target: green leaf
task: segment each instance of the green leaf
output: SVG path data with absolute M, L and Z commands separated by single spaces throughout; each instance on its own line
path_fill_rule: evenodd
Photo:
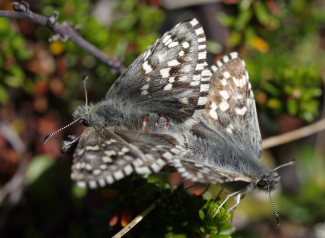
M 0 86 L 0 103 L 2 104 L 6 104 L 9 100 L 9 96 L 6 89 L 1 85 Z
M 289 113 L 292 115 L 296 115 L 298 111 L 298 102 L 295 100 L 289 100 L 287 104 Z
M 28 167 L 26 177 L 28 185 L 29 184 L 31 184 L 35 182 L 42 174 L 54 164 L 54 160 L 48 155 L 40 155 L 36 157 L 30 162 L 30 163 Z

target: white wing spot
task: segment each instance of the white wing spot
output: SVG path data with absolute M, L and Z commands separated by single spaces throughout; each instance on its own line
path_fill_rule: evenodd
M 195 33 L 198 35 L 200 35 L 204 33 L 203 28 L 201 27 L 197 29 L 196 28 Z
M 229 62 L 229 57 L 227 55 L 223 57 L 223 61 L 226 63 Z
M 99 178 L 97 182 L 99 183 L 100 187 L 104 187 L 106 184 L 105 180 L 102 178 L 100 178 L 100 180 Z
M 211 70 L 203 70 L 201 74 L 203 76 L 211 76 L 212 75 L 210 71 Z
M 198 59 L 200 60 L 201 59 L 206 59 L 206 54 L 208 53 L 204 52 L 200 52 L 198 55 Z
M 166 85 L 163 89 L 165 91 L 171 90 L 172 88 L 172 84 L 170 83 Z
M 114 176 L 116 180 L 122 179 L 124 176 L 121 170 L 117 171 L 112 175 Z
M 203 63 L 201 64 L 197 64 L 195 70 L 203 70 L 205 66 L 205 64 Z
M 211 103 L 211 104 L 209 113 L 212 118 L 216 120 L 218 119 L 218 115 L 216 111 L 217 107 L 217 104 L 214 102 Z
M 97 145 L 93 146 L 86 146 L 85 148 L 86 150 L 95 151 L 99 150 L 101 148 Z
M 197 20 L 198 19 L 193 18 L 190 22 L 190 23 L 193 27 L 199 23 Z
M 198 43 L 201 43 L 206 41 L 206 38 L 205 37 L 201 37 L 197 39 Z
M 173 42 L 172 39 L 168 39 L 165 43 L 166 46 Z
M 218 115 L 216 111 L 217 110 L 214 110 L 210 109 L 209 113 L 211 117 L 215 120 L 218 120 Z
M 97 175 L 101 174 L 102 171 L 99 169 L 97 169 L 92 172 L 94 173 L 92 174 Z
M 173 59 L 175 60 L 172 60 L 168 62 L 168 66 L 172 66 L 171 67 L 179 65 L 180 63 L 177 59 Z
M 209 84 L 201 84 L 200 88 L 200 92 L 205 92 L 209 91 Z
M 200 81 L 201 80 L 201 76 L 199 75 L 194 75 L 192 79 L 195 81 Z
M 96 181 L 89 181 L 88 183 L 90 188 L 93 188 L 91 189 L 97 188 L 97 184 Z
M 200 45 L 198 47 L 199 50 L 203 50 L 206 49 L 206 45 L 204 44 Z
M 171 75 L 169 73 L 170 69 L 171 68 L 164 68 L 160 70 L 160 73 L 163 78 L 167 78 Z
M 111 150 L 107 150 L 103 152 L 105 153 L 104 154 L 108 156 L 116 155 L 116 151 Z
M 225 79 L 221 79 L 220 81 L 223 86 L 226 86 L 227 84 L 227 80 Z
M 233 81 L 234 83 L 237 87 L 241 87 L 241 81 L 239 80 L 235 77 L 233 77 Z
M 179 101 L 180 102 L 184 104 L 188 104 L 189 102 L 187 97 L 182 97 L 184 98 L 180 98 Z
M 161 168 L 159 168 L 161 167 L 157 165 L 159 164 L 155 163 L 150 166 L 154 172 L 159 172 Z
M 132 162 L 132 163 L 135 167 L 139 167 L 139 166 L 143 165 L 143 161 L 141 159 L 137 159 Z
M 247 109 L 247 107 L 245 106 L 241 108 L 235 108 L 235 112 L 239 115 L 244 115 L 246 113 Z
M 200 85 L 200 81 L 192 81 L 190 84 L 190 86 L 196 86 Z
M 184 49 L 185 47 L 185 49 L 189 47 L 191 45 L 187 42 L 183 42 L 182 45 Z
M 171 38 L 171 35 L 166 35 L 163 40 L 162 42 L 165 44 L 167 41 L 168 40 Z
M 166 152 L 162 155 L 165 159 L 170 160 L 174 157 L 173 156 L 170 152 Z
M 186 65 L 182 68 L 182 72 L 188 73 L 192 71 L 192 69 L 191 65 Z
M 231 58 L 233 59 L 238 58 L 238 53 L 237 52 L 233 52 L 231 53 L 230 54 Z
M 187 81 L 188 79 L 189 78 L 185 75 L 186 76 L 182 76 L 178 78 L 178 81 L 183 82 L 183 81 Z
M 153 71 L 152 67 L 151 66 L 148 62 L 147 60 L 143 63 L 142 67 L 145 72 L 145 74 L 147 74 Z
M 149 174 L 150 173 L 150 169 L 147 167 L 136 167 L 136 172 L 139 174 Z
M 170 83 L 174 83 L 175 79 L 175 77 L 170 77 L 168 81 Z
M 171 42 L 168 46 L 170 48 L 172 48 L 178 45 L 179 43 L 176 41 Z
M 217 64 L 219 67 L 223 66 L 223 63 L 222 62 L 218 60 L 217 63 Z
M 149 88 L 149 84 L 147 84 L 143 86 L 142 85 L 141 90 L 147 90 Z
M 214 65 L 212 65 L 211 68 L 213 71 L 214 72 L 216 72 L 218 69 L 219 68 Z
M 128 165 L 125 166 L 124 169 L 125 174 L 127 175 L 131 174 L 133 170 L 132 166 L 128 164 Z
M 224 71 L 226 72 L 223 72 L 223 76 L 227 79 L 231 77 L 230 73 L 228 71 Z
M 178 55 L 180 56 L 184 56 L 185 52 L 184 51 L 180 51 Z
M 161 159 L 159 159 L 155 162 L 161 167 L 162 167 L 167 163 Z
M 206 97 L 199 97 L 197 105 L 205 105 L 208 100 L 208 98 Z
M 113 162 L 111 158 L 112 157 L 107 156 L 103 156 L 102 159 L 103 162 L 105 163 L 109 163 Z
M 234 133 L 233 132 L 233 126 L 231 123 L 226 129 L 226 131 L 230 134 Z
M 227 91 L 223 90 L 222 90 L 219 92 L 222 97 L 226 100 L 229 98 L 229 95 Z
M 114 180 L 111 175 L 108 175 L 106 178 L 107 183 L 110 184 L 114 182 Z
M 222 101 L 219 106 L 221 110 L 221 111 L 225 111 L 229 108 L 229 104 L 227 102 L 223 101 Z

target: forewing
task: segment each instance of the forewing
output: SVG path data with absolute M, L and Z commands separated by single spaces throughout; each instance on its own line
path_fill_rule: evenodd
M 217 133 L 235 146 L 241 151 L 253 153 L 253 158 L 260 158 L 262 149 L 261 144 L 261 137 L 258 122 L 254 97 L 246 68 L 245 63 L 238 55 L 239 54 L 234 52 L 225 56 L 214 65 L 216 66 L 212 66 L 213 74 L 211 77 L 211 83 L 209 91 L 208 101 L 205 107 L 205 115 L 208 120 L 210 127 Z
M 229 182 L 233 182 L 238 181 L 250 183 L 252 182 L 252 179 L 250 178 L 234 172 L 219 168 L 213 167 L 207 164 L 200 163 L 190 160 L 180 159 L 175 159 L 171 161 L 172 164 L 183 177 L 192 181 L 197 182 L 204 183 L 219 184 L 223 184 Z
M 101 187 L 119 180 L 132 173 L 144 174 L 145 173 L 154 173 L 159 172 L 174 155 L 180 152 L 181 148 L 179 146 L 175 146 L 176 142 L 173 138 L 167 135 L 153 134 L 148 133 L 144 134 L 140 134 L 136 132 L 117 131 L 111 132 L 106 126 L 99 129 L 89 128 L 85 130 L 80 139 L 74 155 L 71 178 L 76 181 L 79 186 L 92 188 Z
M 192 115 L 197 108 L 203 108 L 207 100 L 206 96 L 209 89 L 209 81 L 211 74 L 206 62 L 206 38 L 202 27 L 195 18 L 191 21 L 178 24 L 174 28 L 167 32 L 144 52 L 126 71 L 113 85 L 107 94 L 106 98 L 114 102 L 118 106 L 123 103 L 122 107 L 128 104 L 138 108 L 147 113 L 157 113 L 172 117 L 180 120 L 184 120 Z

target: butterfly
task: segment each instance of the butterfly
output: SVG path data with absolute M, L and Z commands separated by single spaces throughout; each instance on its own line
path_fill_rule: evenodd
M 233 196 L 237 196 L 237 202 L 233 208 L 238 205 L 242 195 L 256 188 L 270 192 L 278 186 L 280 178 L 275 169 L 271 170 L 260 162 L 262 147 L 254 97 L 245 64 L 236 52 L 226 55 L 210 68 L 206 61 L 206 40 L 203 29 L 197 19 L 179 24 L 167 32 L 144 52 L 117 80 L 108 91 L 104 100 L 94 104 L 79 106 L 73 114 L 75 120 L 89 127 L 74 142 L 78 143 L 75 149 L 71 177 L 82 187 L 96 188 L 110 184 L 132 173 L 142 174 L 159 172 L 165 165 L 173 165 L 184 178 L 203 183 L 221 184 L 235 191 L 224 202 Z
M 245 63 L 236 52 L 232 52 L 216 62 L 211 68 L 213 73 L 210 79 L 210 85 L 206 103 L 204 109 L 196 111 L 192 118 L 185 122 L 191 125 L 191 129 L 186 132 L 186 145 L 187 152 L 181 156 L 175 156 L 172 161 L 173 165 L 183 177 L 197 182 L 213 184 L 221 184 L 229 188 L 235 192 L 229 194 L 219 207 L 217 212 L 227 200 L 236 195 L 236 203 L 228 212 L 236 208 L 240 202 L 241 196 L 251 191 L 255 188 L 269 192 L 277 188 L 279 184 L 280 177 L 277 171 L 281 166 L 272 170 L 263 165 L 260 160 L 262 151 L 262 141 L 258 121 L 254 97 Z M 276 210 L 275 213 L 278 217 Z
M 167 32 L 134 61 L 122 75 L 116 80 L 107 93 L 105 99 L 94 104 L 79 106 L 73 113 L 74 119 L 88 127 L 79 138 L 72 142 L 78 143 L 75 149 L 71 176 L 79 186 L 92 188 L 101 187 L 114 182 L 134 172 L 139 174 L 157 172 L 161 170 L 177 154 L 185 153 L 184 138 L 182 133 L 184 122 L 193 116 L 196 110 L 203 109 L 207 101 L 211 72 L 206 61 L 206 38 L 202 27 L 197 20 L 193 20 L 179 24 Z M 158 126 L 164 117 L 165 125 L 162 129 Z M 66 143 L 64 149 L 69 148 Z M 169 125 L 167 131 L 165 126 Z

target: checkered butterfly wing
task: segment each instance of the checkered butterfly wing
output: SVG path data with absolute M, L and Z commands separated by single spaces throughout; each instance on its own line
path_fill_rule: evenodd
M 206 125 L 218 132 L 219 135 L 224 138 L 235 146 L 241 151 L 252 153 L 254 159 L 259 159 L 261 155 L 262 149 L 261 145 L 262 141 L 258 121 L 254 97 L 245 63 L 235 51 L 225 56 L 221 60 L 217 61 L 216 65 L 211 67 L 213 71 L 209 93 L 208 97 L 208 101 L 205 107 L 205 117 L 210 121 Z
M 177 150 L 176 143 L 162 146 L 168 135 L 161 135 L 165 139 L 156 141 L 155 135 L 147 133 L 145 139 L 141 132 L 132 133 L 128 130 L 140 129 L 138 125 L 146 114 L 156 114 L 179 121 L 183 121 L 193 115 L 195 110 L 204 107 L 209 87 L 211 72 L 206 63 L 206 40 L 203 29 L 196 19 L 190 21 L 178 24 L 171 30 L 167 32 L 144 52 L 120 77 L 112 86 L 108 92 L 104 101 L 92 106 L 96 111 L 96 116 L 91 115 L 98 125 L 103 121 L 103 125 L 90 128 L 84 132 L 75 151 L 72 178 L 81 185 L 86 185 L 92 187 L 101 186 L 119 179 L 132 172 L 142 173 L 158 172 Z M 119 134 L 115 130 L 123 125 L 127 127 Z M 106 121 L 114 121 L 115 125 L 110 128 L 106 125 Z M 84 115 L 85 111 L 79 114 L 78 110 L 76 114 Z
M 189 153 L 185 156 L 173 161 L 173 164 L 184 177 L 192 180 L 204 183 L 222 183 L 238 181 L 247 183 L 251 183 L 253 179 L 244 174 L 237 168 L 236 160 L 242 157 L 259 160 L 261 153 L 261 138 L 258 123 L 254 98 L 244 61 L 239 57 L 237 53 L 232 53 L 225 56 L 212 67 L 213 73 L 210 86 L 207 103 L 198 123 L 192 127 L 191 131 L 194 143 L 189 146 Z
M 84 131 L 79 141 L 78 145 L 74 154 L 74 158 L 71 177 L 81 187 L 87 187 L 94 188 L 101 187 L 119 180 L 132 173 L 144 174 L 145 173 L 155 173 L 160 171 L 172 157 L 183 148 L 175 146 L 176 142 L 174 138 L 167 135 L 120 130 L 111 130 L 104 126 L 98 129 L 91 127 Z
M 106 99 L 112 101 L 116 104 L 123 103 L 122 107 L 127 104 L 132 105 L 143 112 L 156 113 L 183 121 L 192 115 L 197 108 L 204 106 L 209 87 L 209 81 L 211 73 L 206 62 L 206 38 L 202 27 L 195 18 L 193 20 L 181 23 L 166 33 L 137 58 L 121 77 L 114 83 L 106 95 Z

